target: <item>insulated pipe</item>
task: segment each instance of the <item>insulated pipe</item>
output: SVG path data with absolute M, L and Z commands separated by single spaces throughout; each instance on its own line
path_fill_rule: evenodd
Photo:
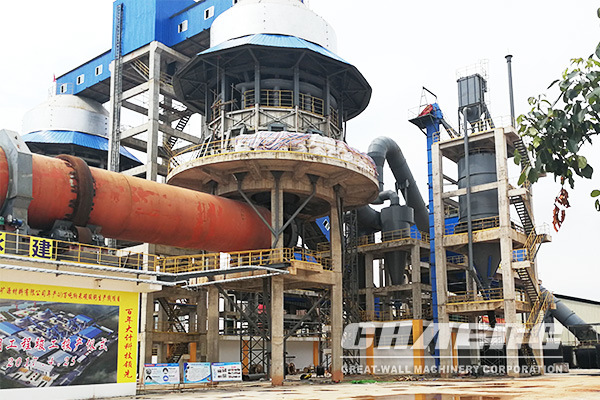
M 72 221 L 76 218 L 88 225 L 96 225 L 102 228 L 101 233 L 106 237 L 139 242 L 143 242 L 210 251 L 240 251 L 270 247 L 270 232 L 249 205 L 229 199 L 94 168 L 89 168 L 76 157 L 53 158 L 32 154 L 32 189 L 33 197 L 28 210 L 28 225 L 34 229 L 50 230 L 56 220 L 67 220 Z M 8 180 L 8 162 L 4 152 L 0 148 L 0 200 L 6 200 Z M 270 221 L 270 212 L 260 207 L 259 212 Z
M 598 341 L 599 336 L 592 326 L 588 324 L 558 298 L 554 296 L 555 309 L 550 309 L 550 314 L 555 318 L 573 334 L 579 341 Z M 541 288 L 542 294 L 547 289 Z
M 397 143 L 393 140 L 387 137 L 378 137 L 372 141 L 368 150 L 368 154 L 376 164 L 379 180 L 380 191 L 383 191 L 383 167 L 386 160 L 398 184 L 407 183 L 406 187 L 403 191 L 407 205 L 413 208 L 415 213 L 415 223 L 420 231 L 427 232 L 429 228 L 429 222 L 428 211 L 423 200 L 409 167 Z

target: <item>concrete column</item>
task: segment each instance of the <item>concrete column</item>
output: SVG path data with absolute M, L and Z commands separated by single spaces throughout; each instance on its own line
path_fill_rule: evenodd
M 338 382 L 343 380 L 343 374 L 342 370 L 343 364 L 343 350 L 341 345 L 343 328 L 343 297 L 342 266 L 343 262 L 342 257 L 342 229 L 337 202 L 334 202 L 331 206 L 330 218 L 331 228 L 330 232 L 331 242 L 331 251 L 334 280 L 331 290 L 331 313 L 330 317 L 331 325 L 331 348 L 332 352 L 331 363 L 332 381 Z
M 494 133 L 496 156 L 496 164 L 498 184 L 498 203 L 499 209 L 501 264 L 502 270 L 504 306 L 504 315 L 507 325 L 515 327 L 518 322 L 517 318 L 514 273 L 512 267 L 512 247 L 510 213 L 510 200 L 508 194 L 507 150 L 506 138 L 503 129 L 495 129 Z M 507 346 L 507 369 L 510 375 L 515 376 L 519 363 L 517 346 L 511 345 L 510 340 Z
M 197 332 L 203 334 L 197 347 L 197 360 L 204 362 L 206 361 L 207 342 L 206 338 L 207 328 L 207 310 L 208 306 L 207 299 L 207 294 L 206 290 L 201 290 L 199 295 L 197 296 L 196 301 L 197 306 L 196 309 L 197 323 L 196 321 Z
M 283 384 L 285 363 L 284 352 L 284 280 L 283 276 L 275 276 L 271 278 L 271 367 L 271 381 L 273 386 L 279 386 Z
M 271 278 L 271 335 L 271 381 L 273 386 L 279 386 L 283 384 L 284 376 L 285 359 L 284 354 L 284 332 L 283 328 L 284 324 L 284 280 L 283 276 L 275 276 Z M 280 188 L 278 173 L 274 173 L 275 185 L 271 192 L 271 225 L 277 232 L 284 225 L 283 200 L 283 192 Z M 273 236 L 273 248 L 282 249 L 284 244 L 283 241 L 283 233 L 278 238 Z
M 411 250 L 412 277 L 412 289 L 413 309 L 412 311 L 413 315 L 413 319 L 418 320 L 423 320 L 422 303 L 421 264 L 420 263 L 420 244 L 417 244 L 413 246 Z
M 446 252 L 443 243 L 445 220 L 444 209 L 442 196 L 443 192 L 443 178 L 442 157 L 439 142 L 432 145 L 432 175 L 434 209 L 435 237 L 435 255 L 436 285 L 431 289 L 436 291 L 437 297 L 437 306 L 439 329 L 439 339 L 440 343 L 451 343 L 451 333 L 449 327 L 449 319 L 447 311 L 447 293 L 448 291 L 447 278 Z M 452 345 L 447 346 L 441 346 L 439 351 L 440 357 L 440 366 L 442 371 L 451 371 L 452 362 L 451 358 L 452 354 Z M 448 377 L 449 373 L 443 372 L 441 377 Z
M 366 314 L 366 318 L 369 322 L 375 319 L 374 295 L 373 292 L 374 285 L 373 278 L 373 262 L 374 258 L 372 253 L 365 253 L 365 282 Z
M 139 363 L 138 368 L 139 376 L 144 376 L 143 373 L 144 363 L 152 363 L 152 350 L 153 344 L 152 337 L 154 329 L 154 297 L 152 293 L 142 293 L 140 299 L 140 328 L 139 339 L 140 343 L 139 350 Z
M 219 362 L 219 292 L 217 288 L 213 286 L 208 286 L 208 295 L 207 316 L 208 328 L 206 337 L 207 339 L 207 349 L 206 354 L 207 362 Z
M 149 93 L 148 116 L 147 148 L 146 153 L 146 179 L 156 181 L 158 173 L 158 161 L 159 117 L 160 89 L 161 55 L 161 51 L 158 46 L 158 42 L 153 42 L 150 44 L 149 59 Z

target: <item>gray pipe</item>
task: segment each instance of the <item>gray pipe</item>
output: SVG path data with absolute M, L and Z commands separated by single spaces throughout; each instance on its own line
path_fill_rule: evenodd
M 555 318 L 575 336 L 579 341 L 598 341 L 599 336 L 592 326 L 588 324 L 558 298 L 554 296 L 554 303 L 556 308 L 550 310 L 551 315 Z M 543 288 L 542 288 L 542 293 L 547 291 Z
M 395 191 L 391 190 L 386 190 L 388 191 L 384 191 L 380 192 L 377 200 L 385 201 L 386 200 L 390 200 L 392 206 L 393 205 L 399 205 L 399 197 L 397 193 Z
M 514 105 L 513 88 L 512 67 L 511 65 L 512 55 L 506 55 L 505 57 L 507 61 L 508 76 L 509 90 L 510 108 L 511 112 L 511 124 L 514 128 L 515 126 L 515 114 Z
M 415 222 L 419 230 L 425 232 L 429 232 L 429 220 L 428 211 L 407 163 L 397 143 L 389 137 L 378 137 L 372 141 L 368 150 L 368 154 L 375 162 L 379 178 L 380 191 L 383 191 L 383 167 L 386 160 L 396 180 L 397 184 L 404 184 L 405 188 L 403 191 L 407 206 L 414 208 L 415 218 Z M 384 199 L 380 197 L 373 204 L 381 204 Z
M 381 231 L 382 227 L 381 222 L 380 212 L 373 209 L 367 205 L 357 209 L 357 219 L 359 226 L 362 235 L 366 235 Z

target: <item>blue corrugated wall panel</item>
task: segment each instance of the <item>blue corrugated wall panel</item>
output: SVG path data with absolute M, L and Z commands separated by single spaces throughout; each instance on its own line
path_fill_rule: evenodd
M 155 32 L 157 9 L 157 0 L 118 0 L 113 3 L 113 15 L 116 15 L 117 6 L 124 3 L 123 12 L 123 16 L 122 55 L 127 54 L 153 41 L 155 37 Z M 113 37 L 112 47 L 114 59 L 115 37 Z M 116 18 L 113 18 L 113 33 L 115 29 Z
M 65 94 L 77 94 L 86 88 L 105 80 L 109 78 L 110 76 L 109 66 L 112 59 L 111 52 L 110 50 L 105 53 L 93 59 L 79 67 L 57 78 L 56 93 L 60 93 L 60 89 L 63 84 L 67 84 Z M 84 83 L 77 85 L 77 76 L 84 75 Z M 102 65 L 102 72 L 98 75 L 95 74 L 96 68 L 100 65 Z
M 116 0 L 113 4 L 113 16 L 119 4 L 124 4 L 123 15 L 122 55 L 128 54 L 156 40 L 171 47 L 210 28 L 215 18 L 233 5 L 233 0 L 207 0 L 195 2 L 194 0 Z M 67 84 L 67 94 L 76 94 L 93 85 L 110 77 L 109 64 L 114 58 L 115 38 L 113 38 L 111 50 L 61 76 L 57 80 L 57 93 L 60 93 L 60 85 Z M 184 20 L 188 20 L 188 30 L 178 33 L 178 27 Z M 205 20 L 205 10 L 214 6 L 214 15 Z M 99 76 L 95 76 L 95 69 L 99 64 L 103 65 L 102 72 Z M 83 84 L 77 85 L 76 78 L 84 73 L 85 77 Z M 113 19 L 113 33 L 114 31 L 114 17 Z
M 215 18 L 232 6 L 232 0 L 206 0 L 199 3 L 194 7 L 179 14 L 169 18 L 163 26 L 167 30 L 166 35 L 158 40 L 171 47 L 210 28 Z M 188 20 L 188 30 L 178 33 L 178 27 L 184 20 Z M 214 7 L 214 14 L 211 18 L 205 19 L 205 11 L 211 7 Z

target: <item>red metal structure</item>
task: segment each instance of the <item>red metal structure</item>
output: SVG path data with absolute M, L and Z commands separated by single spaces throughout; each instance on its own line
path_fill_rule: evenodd
M 271 232 L 249 205 L 221 197 L 90 167 L 81 159 L 71 156 L 61 156 L 54 158 L 32 154 L 32 185 L 33 197 L 28 210 L 28 223 L 31 228 L 46 230 L 52 228 L 55 220 L 68 220 L 79 226 L 94 225 L 102 227 L 101 233 L 107 237 L 139 242 L 144 242 L 211 251 L 237 251 L 270 247 Z M 0 205 L 6 201 L 9 178 L 9 165 L 4 151 L 0 148 Z M 260 213 L 269 221 L 271 212 L 261 207 Z

